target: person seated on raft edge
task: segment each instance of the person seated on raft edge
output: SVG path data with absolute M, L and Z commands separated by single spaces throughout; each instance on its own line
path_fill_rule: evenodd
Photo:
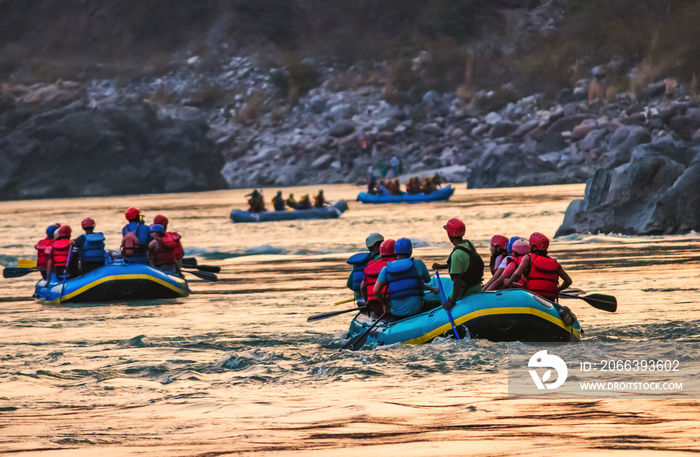
M 148 248 L 149 244 L 152 240 L 148 226 L 144 222 L 143 217 L 138 208 L 132 207 L 125 211 L 125 216 L 129 223 L 123 227 L 122 232 L 121 257 L 130 263 L 145 264 L 149 264 L 148 253 Z
M 400 238 L 395 242 L 394 251 L 397 259 L 382 268 L 374 285 L 374 290 L 383 290 L 385 286 L 388 293 L 375 295 L 377 299 L 383 306 L 383 311 L 397 317 L 406 317 L 417 314 L 423 311 L 424 303 L 423 297 L 425 289 L 435 293 L 439 292 L 439 288 L 434 288 L 428 285 L 430 281 L 430 275 L 423 261 L 411 257 L 412 251 L 412 241 L 407 238 Z
M 77 263 L 77 259 L 73 252 L 73 242 L 70 238 L 71 234 L 71 227 L 67 225 L 63 225 L 56 230 L 58 238 L 50 246 L 46 248 L 47 262 L 47 277 L 49 282 L 51 279 L 51 275 L 55 274 L 57 279 L 62 279 L 67 276 L 72 276 L 75 272 L 75 266 Z
M 47 258 L 46 249 L 52 245 L 55 240 L 54 236 L 56 231 L 61 226 L 60 222 L 50 225 L 46 228 L 46 238 L 42 239 L 34 246 L 37 251 L 37 269 L 41 274 L 43 279 L 47 279 Z
M 432 184 L 436 187 L 434 188 L 438 189 L 442 188 L 442 179 L 438 172 L 432 178 Z
M 300 200 L 296 203 L 295 208 L 295 209 L 300 210 L 307 210 L 312 208 L 312 203 L 311 203 L 309 194 L 306 194 L 301 196 Z
M 149 229 L 153 239 L 149 244 L 149 253 L 152 266 L 168 273 L 174 274 L 178 274 L 178 269 L 175 251 L 175 242 L 166 242 L 165 229 L 161 224 L 152 224 Z
M 389 239 L 381 242 L 379 249 L 380 258 L 375 260 L 370 260 L 363 272 L 363 279 L 360 287 L 362 296 L 368 307 L 368 314 L 376 316 L 380 316 L 383 311 L 383 304 L 377 299 L 374 286 L 380 273 L 384 266 L 396 259 L 396 256 L 394 252 L 395 240 Z M 381 295 L 386 294 L 386 287 L 380 290 Z
M 433 263 L 433 269 L 447 269 L 453 282 L 453 289 L 452 294 L 442 306 L 446 309 L 452 309 L 457 301 L 465 297 L 482 291 L 481 284 L 483 279 L 484 263 L 471 241 L 464 239 L 466 228 L 464 223 L 456 218 L 451 218 L 444 227 L 454 248 L 445 264 Z
M 436 186 L 431 178 L 426 177 L 423 181 L 421 187 L 422 192 L 428 195 L 432 193 L 437 190 Z
M 530 251 L 529 243 L 522 239 L 517 239 L 512 246 L 512 255 L 505 258 L 506 266 L 501 275 L 488 286 L 484 286 L 483 290 L 497 290 L 502 289 L 505 281 L 510 278 L 522 261 L 522 260 Z M 523 276 L 519 281 L 511 284 L 511 288 L 526 288 L 526 281 Z
M 505 280 L 504 287 L 511 287 L 512 284 L 524 277 L 526 282 L 526 289 L 549 300 L 556 302 L 558 299 L 558 293 L 567 288 L 572 284 L 572 280 L 568 274 L 560 264 L 555 259 L 548 256 L 549 239 L 544 235 L 538 232 L 534 232 L 530 237 L 529 242 L 530 253 L 523 257 L 518 267 L 509 278 Z M 563 283 L 559 286 L 559 278 L 563 279 Z
M 177 271 L 179 275 L 182 267 L 182 261 L 184 257 L 184 249 L 181 243 L 181 236 L 178 232 L 167 231 L 169 222 L 167 217 L 159 214 L 154 217 L 154 224 L 158 224 L 162 225 L 165 231 L 165 235 L 163 239 L 166 245 L 173 247 L 175 256 Z
M 294 197 L 294 194 L 290 192 L 289 196 L 285 202 L 288 207 L 292 209 L 295 209 L 297 203 Z
M 264 198 L 261 192 L 256 189 L 254 189 L 251 193 L 246 195 L 246 197 L 252 197 L 248 201 L 249 207 L 248 211 L 252 213 L 257 212 L 262 212 L 266 211 L 265 205 Z
M 352 255 L 346 262 L 352 266 L 352 270 L 347 280 L 346 287 L 353 291 L 356 299 L 361 297 L 361 285 L 364 278 L 364 270 L 370 261 L 379 259 L 381 257 L 380 250 L 380 244 L 384 241 L 384 237 L 378 233 L 371 233 L 366 239 L 366 245 L 369 252 L 363 252 Z
M 420 181 L 419 178 L 415 177 L 411 177 L 407 183 L 406 184 L 406 193 L 411 195 L 421 193 L 420 185 Z
M 95 222 L 92 218 L 88 217 L 81 222 L 81 226 L 86 233 L 79 235 L 74 241 L 75 246 L 78 250 L 80 263 L 80 273 L 83 274 L 90 272 L 105 265 L 105 238 L 102 232 L 94 232 Z
M 323 194 L 323 189 L 320 189 L 317 195 L 314 196 L 314 205 L 313 203 L 314 208 L 318 209 L 322 208 L 329 203 L 325 200 L 324 192 Z
M 275 211 L 285 211 L 286 202 L 282 195 L 282 191 L 277 191 L 277 192 L 276 196 L 272 198 L 272 203 Z
M 512 251 L 514 243 L 518 240 L 524 239 L 518 236 L 513 236 L 508 240 L 505 248 L 506 252 L 505 255 L 501 256 L 499 262 L 494 264 L 495 271 L 493 272 L 492 276 L 487 283 L 483 286 L 483 290 L 490 290 L 490 286 L 501 277 L 507 265 L 507 261 L 506 261 L 509 256 L 513 256 L 513 251 Z
M 489 267 L 491 275 L 493 275 L 499 266 L 502 261 L 507 256 L 507 252 L 506 247 L 508 243 L 508 238 L 502 235 L 498 234 L 492 237 L 490 244 L 490 255 Z

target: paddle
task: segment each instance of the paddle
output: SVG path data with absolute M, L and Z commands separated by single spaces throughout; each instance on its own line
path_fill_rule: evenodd
M 351 302 L 355 300 L 355 298 L 350 298 L 350 299 L 339 301 L 334 303 L 333 305 L 335 306 Z
M 31 268 L 11 267 L 7 267 L 3 269 L 3 278 L 15 278 L 24 276 L 32 272 L 39 271 L 35 268 Z
M 197 265 L 197 259 L 194 257 L 184 257 L 182 260 L 182 265 L 188 267 L 195 268 Z
M 198 265 L 196 258 L 192 257 L 182 258 L 182 267 L 187 268 L 194 268 L 200 271 L 203 271 L 215 273 L 220 273 L 221 267 L 217 266 L 203 265 Z
M 183 272 L 191 274 L 200 278 L 206 281 L 209 281 L 214 282 L 218 281 L 218 277 L 214 273 L 202 271 L 192 270 L 188 270 L 182 269 Z
M 37 266 L 36 262 L 32 260 L 28 260 L 20 259 L 18 262 L 17 267 L 24 268 L 36 269 L 38 267 Z
M 383 318 L 386 315 L 385 311 L 369 328 L 369 329 L 362 334 L 356 336 L 346 343 L 341 349 L 349 349 L 353 351 L 359 350 L 365 343 L 371 331 Z
M 617 302 L 616 297 L 609 295 L 595 293 L 590 295 L 584 296 L 572 295 L 564 293 L 559 293 L 559 297 L 566 298 L 571 298 L 580 299 L 586 302 L 595 308 L 605 311 L 610 312 L 616 312 L 617 308 Z
M 439 288 L 442 303 L 444 304 L 447 300 L 445 294 L 442 283 L 440 279 L 439 273 L 436 269 L 435 273 Z M 457 330 L 450 309 L 445 309 L 447 313 L 448 318 L 449 318 L 452 329 L 457 340 L 461 340 Z
M 363 311 L 367 309 L 366 305 L 361 307 L 352 308 L 339 311 L 330 312 L 322 313 L 311 316 L 307 318 L 307 322 L 311 322 L 325 319 L 336 316 L 341 314 L 348 313 L 354 311 Z

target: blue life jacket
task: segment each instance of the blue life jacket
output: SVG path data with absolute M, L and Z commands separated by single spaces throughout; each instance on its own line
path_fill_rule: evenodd
M 412 258 L 408 258 L 394 261 L 386 265 L 387 273 L 387 280 L 388 286 L 387 288 L 390 299 L 396 299 L 411 296 L 423 296 L 424 283 L 415 266 Z
M 82 262 L 105 262 L 105 238 L 102 232 L 96 232 L 89 234 L 85 234 L 85 241 L 80 249 L 80 258 Z
M 352 281 L 353 285 L 352 290 L 356 292 L 361 292 L 361 284 L 364 278 L 364 270 L 367 265 L 371 259 L 371 253 L 367 252 L 362 253 L 357 253 L 350 257 L 347 261 L 348 264 L 352 265 Z

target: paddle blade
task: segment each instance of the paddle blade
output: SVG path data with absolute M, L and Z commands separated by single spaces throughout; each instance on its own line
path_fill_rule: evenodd
M 219 273 L 221 272 L 221 268 L 220 266 L 202 265 L 197 265 L 196 268 L 200 271 L 202 271 L 214 273 Z
M 370 327 L 370 328 L 360 335 L 356 336 L 346 343 L 341 349 L 349 349 L 352 351 L 356 351 L 362 348 L 367 340 L 370 333 L 373 329 L 383 318 L 386 314 L 382 314 Z
M 357 308 L 354 308 L 338 311 L 322 313 L 311 316 L 307 318 L 307 322 L 311 322 L 325 319 L 339 315 L 355 311 L 362 311 L 366 309 L 366 307 L 361 307 Z
M 355 300 L 355 298 L 352 298 L 348 299 L 336 302 L 333 305 L 335 306 L 351 302 Z
M 15 278 L 24 276 L 32 272 L 37 271 L 36 269 L 27 268 L 11 267 L 7 267 L 3 269 L 3 278 Z
M 595 293 L 587 296 L 579 297 L 586 301 L 592 306 L 598 309 L 610 312 L 616 312 L 617 308 L 617 302 L 616 297 L 610 295 L 600 294 Z
M 193 268 L 197 267 L 197 259 L 194 257 L 186 257 L 182 259 L 182 265 L 185 267 Z
M 33 269 L 37 268 L 37 265 L 35 261 L 31 260 L 20 259 L 17 266 L 21 268 L 28 268 Z
M 198 270 L 182 270 L 183 272 L 191 274 L 200 278 L 206 281 L 209 281 L 214 282 L 218 281 L 218 278 L 215 273 L 196 271 Z

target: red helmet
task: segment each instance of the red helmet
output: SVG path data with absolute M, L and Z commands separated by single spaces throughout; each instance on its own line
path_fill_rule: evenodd
M 153 221 L 155 223 L 153 224 L 158 224 L 163 226 L 163 227 L 167 228 L 168 222 L 168 218 L 162 215 L 156 215 Z
M 394 250 L 395 244 L 395 240 L 391 239 L 390 239 L 383 241 L 380 246 L 380 255 L 385 256 L 392 256 L 395 254 Z
M 509 240 L 508 238 L 502 235 L 494 235 L 491 240 L 491 245 L 499 247 L 503 250 L 505 250 Z
M 91 227 L 94 228 L 95 226 L 95 222 L 92 218 L 88 217 L 88 218 L 83 219 L 81 223 L 81 226 L 83 229 Z
M 465 235 L 466 229 L 465 224 L 460 220 L 456 218 L 451 218 L 444 227 L 450 237 L 461 237 Z
M 58 235 L 59 238 L 64 237 L 70 237 L 72 231 L 70 226 L 66 225 L 60 226 L 57 231 Z
M 128 209 L 127 209 L 125 213 L 125 216 L 127 220 L 132 220 L 138 218 L 140 215 L 140 211 L 138 208 L 132 207 Z
M 523 240 L 524 239 L 519 239 L 512 244 L 513 252 L 518 254 L 522 256 L 528 254 L 530 251 L 530 247 L 527 241 Z
M 547 251 L 549 244 L 549 239 L 544 235 L 538 232 L 533 232 L 529 239 L 530 249 L 531 251 L 538 250 L 543 251 Z

